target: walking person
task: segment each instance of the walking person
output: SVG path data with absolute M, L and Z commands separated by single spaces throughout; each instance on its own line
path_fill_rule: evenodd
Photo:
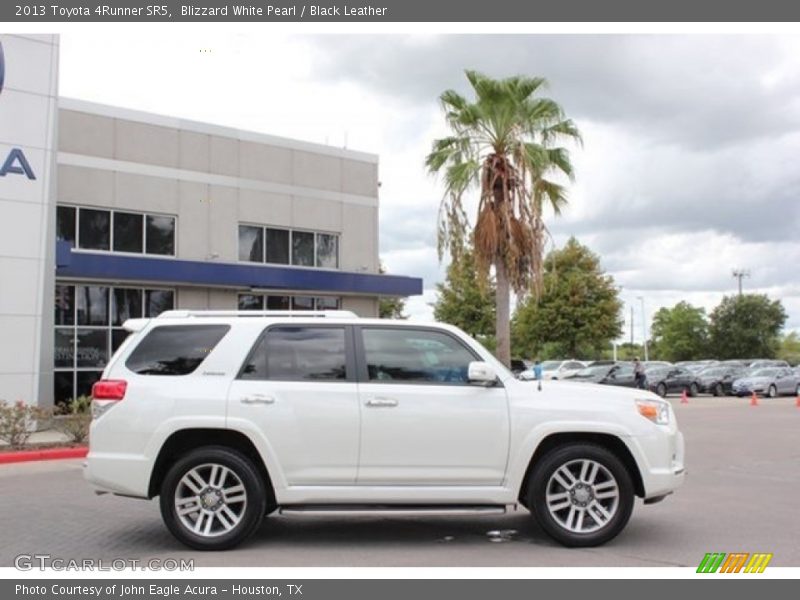
M 533 372 L 534 372 L 534 376 L 537 382 L 537 387 L 538 391 L 542 391 L 543 367 L 542 369 L 541 361 L 537 358 L 534 363 Z
M 639 389 L 646 389 L 646 384 L 645 367 L 640 361 L 639 357 L 634 358 L 634 373 L 635 387 Z

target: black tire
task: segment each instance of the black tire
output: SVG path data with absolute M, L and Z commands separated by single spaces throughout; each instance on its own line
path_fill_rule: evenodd
M 688 396 L 693 397 L 697 396 L 698 392 L 698 385 L 695 383 L 691 383 L 688 390 Z
M 773 398 L 777 397 L 777 389 L 775 385 L 770 385 L 768 389 L 768 393 L 767 394 L 769 398 Z
M 658 396 L 662 397 L 662 398 L 666 396 L 667 392 L 667 388 L 665 384 L 663 383 L 659 383 L 656 387 L 655 391 Z
M 160 506 L 163 520 L 170 532 L 180 541 L 193 549 L 210 551 L 231 549 L 241 543 L 257 530 L 267 512 L 266 500 L 267 496 L 266 485 L 258 471 L 249 458 L 232 449 L 222 446 L 208 446 L 195 449 L 182 457 L 170 467 L 163 481 L 160 492 Z M 219 465 L 229 469 L 244 487 L 245 500 L 236 504 L 236 509 L 241 512 L 240 519 L 229 531 L 209 536 L 193 532 L 179 517 L 176 505 L 176 493 L 183 477 L 195 468 L 206 469 L 208 465 Z M 214 518 L 206 517 L 206 521 L 214 522 Z
M 623 462 L 612 452 L 603 447 L 588 443 L 575 443 L 558 447 L 552 450 L 539 460 L 529 480 L 526 495 L 526 504 L 543 530 L 556 541 L 568 547 L 588 547 L 601 545 L 616 537 L 625 527 L 631 515 L 634 503 L 634 489 L 631 476 Z M 616 481 L 618 492 L 617 506 L 609 521 L 594 531 L 584 533 L 569 530 L 554 517 L 547 505 L 546 496 L 551 478 L 556 471 L 572 462 L 582 460 L 590 460 L 600 464 L 611 474 Z
M 713 391 L 713 395 L 717 397 L 719 397 L 723 395 L 723 389 L 722 384 L 718 383 L 714 386 Z

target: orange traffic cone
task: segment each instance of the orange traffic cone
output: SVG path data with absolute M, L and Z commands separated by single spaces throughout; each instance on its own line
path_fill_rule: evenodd
M 800 395 L 799 393 L 796 399 L 796 407 L 800 408 Z
M 758 406 L 759 404 L 758 397 L 755 391 L 753 391 L 750 401 L 750 405 L 753 406 Z
M 680 402 L 681 404 L 685 404 L 689 403 L 688 396 L 686 390 L 683 390 L 682 393 Z

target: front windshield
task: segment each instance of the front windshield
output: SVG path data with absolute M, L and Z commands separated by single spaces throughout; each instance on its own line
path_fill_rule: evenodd
M 778 374 L 779 369 L 775 368 L 762 368 L 764 369 L 759 369 L 755 371 L 751 374 L 751 377 L 772 377 Z
M 561 365 L 561 361 L 545 361 L 541 363 L 541 365 L 543 370 L 546 371 L 556 370 Z

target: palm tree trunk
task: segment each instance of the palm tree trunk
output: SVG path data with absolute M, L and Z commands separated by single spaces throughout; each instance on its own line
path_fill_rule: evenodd
M 496 356 L 503 364 L 510 368 L 510 286 L 507 272 L 504 263 L 501 259 L 495 259 L 496 281 Z

